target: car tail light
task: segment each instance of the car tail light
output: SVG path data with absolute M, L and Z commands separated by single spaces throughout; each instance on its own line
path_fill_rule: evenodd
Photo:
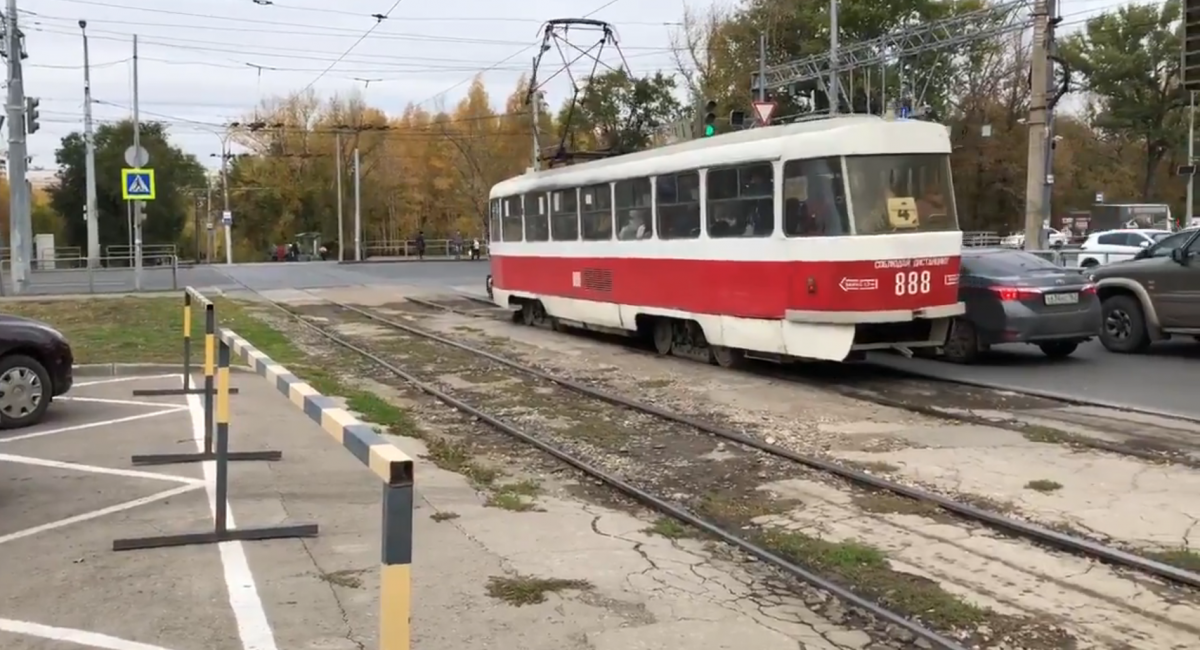
M 1097 287 L 1093 284 L 1089 284 L 1080 290 L 1080 294 L 1087 295 L 1095 295 L 1097 292 Z
M 996 294 L 1001 301 L 1009 302 L 1010 301 L 1016 302 L 1031 299 L 1040 296 L 1041 292 L 1037 289 L 1018 287 L 992 287 L 992 292 Z

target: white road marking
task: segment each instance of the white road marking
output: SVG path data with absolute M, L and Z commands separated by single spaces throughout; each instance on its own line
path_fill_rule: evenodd
M 136 470 L 104 467 L 9 454 L 0 453 L 0 461 L 75 471 L 133 478 L 139 478 L 177 482 L 192 485 L 200 485 L 204 482 L 200 479 L 190 477 Z
M 55 398 L 55 401 L 68 401 L 122 405 L 155 407 L 159 408 L 168 407 L 176 407 L 182 410 L 185 406 L 162 402 L 157 402 L 132 400 L 86 397 L 64 396 Z
M 130 501 L 30 528 L 0 536 L 0 544 L 2 544 L 66 526 L 127 510 L 199 489 L 204 486 L 198 482 L 194 484 L 189 484 Z
M 73 388 L 83 387 L 123 382 L 168 378 L 178 377 L 178 373 L 168 373 L 170 374 L 152 375 L 141 375 L 117 377 L 90 381 L 73 383 Z
M 225 580 L 229 593 L 229 600 L 244 650 L 278 650 L 272 629 L 259 594 L 242 543 L 237 540 L 218 544 L 219 553 L 223 567 Z M 204 437 L 204 414 L 200 398 L 195 395 L 187 395 L 187 402 L 191 412 L 193 438 L 199 451 L 203 451 Z M 215 479 L 215 462 L 207 461 L 202 464 L 210 510 L 215 520 L 216 510 Z M 227 521 L 230 528 L 236 527 L 232 508 L 228 508 Z
M 187 406 L 169 406 L 171 407 L 157 411 L 118 418 L 76 425 L 50 430 L 9 437 L 0 438 L 0 444 L 18 441 L 92 428 L 128 422 L 176 413 L 187 410 Z
M 0 630 L 12 633 L 71 643 L 78 645 L 106 650 L 167 650 L 166 648 L 122 639 L 102 634 L 67 628 L 55 627 L 22 621 L 0 618 Z

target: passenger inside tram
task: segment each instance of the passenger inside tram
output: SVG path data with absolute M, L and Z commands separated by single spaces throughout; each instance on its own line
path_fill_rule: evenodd
M 646 225 L 648 221 L 646 211 L 642 209 L 632 209 L 630 213 L 629 221 L 622 227 L 618 234 L 618 239 L 623 240 L 631 240 L 644 239 L 650 237 L 650 232 Z

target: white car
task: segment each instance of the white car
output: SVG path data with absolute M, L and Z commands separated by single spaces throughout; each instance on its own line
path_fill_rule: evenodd
M 1043 231 L 1048 244 L 1052 248 L 1060 248 L 1066 245 L 1070 238 L 1065 234 L 1059 231 L 1049 228 L 1044 228 Z M 1025 238 L 1025 232 L 1018 232 L 1002 239 L 1001 246 L 1009 248 L 1015 248 L 1019 249 L 1024 248 Z
M 1108 263 L 1132 259 L 1143 249 L 1172 234 L 1170 231 L 1150 229 L 1118 229 L 1091 234 L 1081 246 L 1078 261 L 1080 268 L 1088 268 Z

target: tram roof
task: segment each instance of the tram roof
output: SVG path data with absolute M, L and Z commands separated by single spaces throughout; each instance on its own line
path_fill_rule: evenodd
M 490 193 L 493 198 L 533 191 L 572 187 L 702 168 L 776 159 L 786 155 L 792 158 L 812 158 L 828 156 L 912 153 L 950 153 L 950 142 L 946 126 L 937 123 L 911 120 L 888 120 L 875 116 L 860 115 L 829 118 L 732 132 L 584 163 L 524 174 L 497 184 Z

